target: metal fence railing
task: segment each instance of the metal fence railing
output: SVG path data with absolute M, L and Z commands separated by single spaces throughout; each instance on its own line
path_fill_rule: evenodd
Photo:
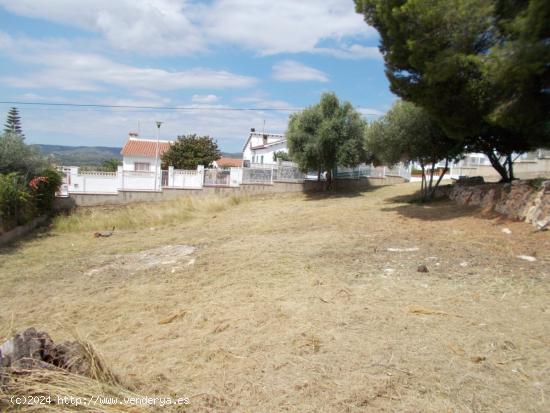
M 230 170 L 214 169 L 205 169 L 204 172 L 204 186 L 230 186 Z
M 273 178 L 274 172 L 273 174 L 274 168 L 267 169 L 269 168 L 243 168 L 242 179 L 242 184 L 269 184 L 273 183 Z

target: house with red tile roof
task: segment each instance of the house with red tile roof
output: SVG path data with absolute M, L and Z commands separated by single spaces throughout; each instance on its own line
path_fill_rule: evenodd
M 127 141 L 122 149 L 121 153 L 123 157 L 123 170 L 130 171 L 135 171 L 154 172 L 156 166 L 157 152 L 158 150 L 159 167 L 160 167 L 162 155 L 168 150 L 172 142 L 173 141 L 150 139 L 143 139 L 138 137 L 137 133 L 130 133 Z
M 227 169 L 233 167 L 242 167 L 242 159 L 226 157 L 221 157 L 221 158 L 213 162 L 213 166 L 214 168 L 223 169 Z

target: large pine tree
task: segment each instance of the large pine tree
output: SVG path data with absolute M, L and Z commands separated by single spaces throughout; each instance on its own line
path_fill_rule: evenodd
M 24 134 L 23 134 L 21 126 L 21 122 L 18 110 L 16 107 L 12 107 L 8 113 L 6 122 L 4 126 L 4 133 L 12 133 L 18 135 L 22 138 L 24 138 Z

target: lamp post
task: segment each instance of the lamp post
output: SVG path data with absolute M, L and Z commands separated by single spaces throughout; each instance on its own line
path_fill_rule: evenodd
M 160 128 L 163 122 L 159 121 L 156 121 L 157 131 L 156 153 L 155 169 L 154 188 L 155 192 L 157 189 L 158 178 L 159 160 L 159 144 Z

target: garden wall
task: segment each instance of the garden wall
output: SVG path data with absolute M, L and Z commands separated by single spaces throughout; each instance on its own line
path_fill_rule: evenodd
M 222 196 L 279 193 L 312 192 L 318 189 L 318 181 L 305 181 L 303 182 L 275 182 L 271 184 L 242 184 L 238 187 L 218 186 L 205 186 L 201 189 L 165 188 L 160 191 L 119 191 L 114 194 L 72 194 L 68 197 L 56 199 L 56 209 L 68 209 L 78 206 L 120 205 L 138 202 L 151 202 L 167 200 L 185 196 L 218 195 Z M 405 182 L 405 178 L 388 176 L 383 178 L 337 179 L 335 185 L 338 190 L 362 190 L 375 186 L 396 184 Z
M 461 205 L 472 205 L 479 206 L 486 211 L 494 211 L 514 220 L 523 220 L 539 228 L 547 228 L 550 224 L 550 181 L 544 181 L 538 186 L 528 181 L 514 181 L 513 183 L 503 184 L 498 183 L 475 185 L 469 185 L 457 184 L 447 187 L 447 193 L 448 197 Z

